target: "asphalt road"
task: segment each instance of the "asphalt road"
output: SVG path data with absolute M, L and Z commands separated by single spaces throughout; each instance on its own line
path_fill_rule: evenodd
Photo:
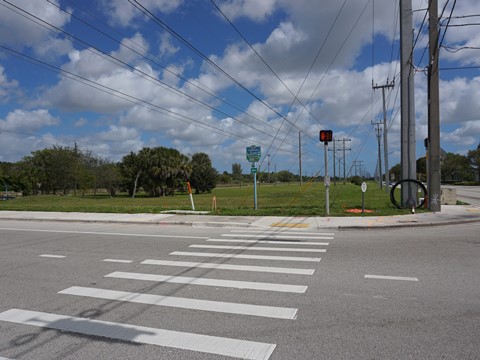
M 258 359 L 480 359 L 480 224 L 406 229 L 381 229 L 365 231 L 327 231 L 283 230 L 274 234 L 245 229 L 199 228 L 162 226 L 0 221 L 0 359 L 228 359 L 239 357 Z
M 457 199 L 461 201 L 472 205 L 479 206 L 480 206 L 480 186 L 455 186 L 452 188 L 455 188 L 457 193 Z

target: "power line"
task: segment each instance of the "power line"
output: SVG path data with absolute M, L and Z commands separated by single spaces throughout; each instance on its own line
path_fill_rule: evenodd
M 105 36 L 119 45 L 128 49 L 144 59 L 161 68 L 165 71 L 180 79 L 218 100 L 245 114 L 255 120 L 276 130 L 278 130 L 274 126 L 267 122 L 262 120 L 255 116 L 244 110 L 238 105 L 227 99 L 218 95 L 212 90 L 203 84 L 199 83 L 202 87 L 196 84 L 196 82 L 188 79 L 167 67 L 149 57 L 146 56 L 137 50 L 125 44 L 124 41 L 121 41 L 108 34 L 104 31 L 77 16 L 72 12 L 64 9 L 50 0 L 46 0 L 52 5 L 56 7 L 61 11 L 76 19 L 86 25 Z M 132 43 L 147 53 L 157 59 L 157 56 L 152 54 L 150 51 L 137 42 L 127 39 Z M 113 31 L 122 36 L 126 36 L 108 26 Z M 84 9 L 79 8 L 82 12 L 86 13 Z M 227 114 L 228 117 L 235 118 Z M 87 15 L 91 16 L 88 12 Z
M 173 36 L 185 46 L 203 59 L 211 66 L 229 79 L 261 103 L 278 116 L 284 119 L 297 129 L 314 140 L 314 136 L 297 127 L 294 123 L 292 123 L 264 100 L 257 95 L 236 79 L 201 51 L 172 28 L 164 21 L 154 14 L 138 1 L 136 0 L 128 0 L 130 3 L 158 25 Z
M 88 86 L 108 94 L 119 98 L 123 100 L 151 110 L 174 119 L 189 123 L 196 123 L 201 127 L 219 134 L 225 134 L 239 139 L 247 143 L 249 143 L 253 140 L 205 123 L 190 117 L 141 99 L 126 93 L 94 81 L 64 69 L 58 67 L 23 53 L 14 50 L 0 44 L 0 49 L 2 49 L 6 52 L 18 58 L 56 73 L 60 75 Z M 295 154 L 297 152 L 290 152 Z M 291 151 L 285 150 L 283 150 L 289 152 Z
M 102 50 L 70 33 L 63 30 L 48 22 L 43 20 L 29 12 L 5 0 L 3 0 L 20 11 L 26 14 L 30 17 L 51 28 L 49 30 L 53 29 L 57 32 L 62 33 L 73 40 L 87 47 L 87 49 L 93 49 L 99 53 L 104 58 L 111 61 L 117 65 L 119 65 L 127 69 L 133 73 L 155 84 L 159 84 L 167 90 L 180 95 L 204 107 L 241 123 L 246 126 L 267 136 L 272 137 L 272 134 L 254 127 L 237 118 L 206 103 L 162 81 L 139 69 L 112 55 L 108 54 Z M 273 128 L 272 124 L 264 123 Z M 295 144 L 291 144 L 289 145 L 296 146 Z

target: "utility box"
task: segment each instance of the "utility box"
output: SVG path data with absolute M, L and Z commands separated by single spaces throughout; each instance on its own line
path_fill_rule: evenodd
M 456 189 L 454 188 L 448 188 L 442 187 L 441 192 L 441 204 L 444 205 L 456 205 L 457 203 L 457 196 Z

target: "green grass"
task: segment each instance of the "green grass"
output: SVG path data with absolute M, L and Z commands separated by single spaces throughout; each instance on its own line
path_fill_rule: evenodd
M 238 187 L 224 187 L 215 189 L 211 194 L 205 194 L 193 195 L 196 211 L 211 211 L 213 198 L 215 196 L 218 209 L 210 213 L 214 215 L 267 215 L 290 216 L 325 216 L 325 188 L 322 183 L 305 184 L 301 187 L 297 184 L 266 185 L 262 184 L 257 187 L 257 210 L 253 210 L 253 185 Z M 95 196 L 90 194 L 84 197 L 71 195 L 65 196 L 50 195 L 22 197 L 6 201 L 0 201 L 0 210 L 39 211 L 88 212 L 123 213 L 157 213 L 168 210 L 191 210 L 190 197 L 186 194 L 177 194 L 173 196 L 153 198 L 140 194 L 133 199 L 124 194 L 112 198 L 104 194 Z M 353 208 L 362 209 L 362 193 L 360 187 L 349 183 L 345 185 L 337 183 L 334 187 L 332 182 L 330 189 L 330 216 L 348 216 L 359 215 L 349 213 L 344 210 Z M 365 198 L 365 209 L 374 210 L 365 216 L 374 215 L 378 216 L 409 213 L 408 210 L 398 210 L 391 203 L 388 195 L 374 183 L 369 183 Z

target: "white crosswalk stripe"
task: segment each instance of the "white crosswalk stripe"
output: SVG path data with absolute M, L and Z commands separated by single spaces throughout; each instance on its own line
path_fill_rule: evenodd
M 178 267 L 201 268 L 224 270 L 247 271 L 257 272 L 272 273 L 278 273 L 298 275 L 313 275 L 316 269 L 310 269 L 277 267 L 261 266 L 240 265 L 212 263 L 194 262 L 176 261 L 160 260 L 148 259 L 141 262 L 141 264 L 152 265 L 174 266 Z
M 196 252 L 175 251 L 169 254 L 171 255 L 186 256 L 206 257 L 211 258 L 220 258 L 243 259 L 265 260 L 286 261 L 313 262 L 320 262 L 321 258 L 309 257 L 303 257 L 281 256 L 253 255 L 237 254 L 212 253 Z
M 297 248 L 273 247 L 266 247 L 244 246 L 234 246 L 212 245 L 191 245 L 188 247 L 195 248 L 204 248 L 215 249 L 238 250 L 261 251 L 276 251 L 299 252 L 315 252 L 322 253 L 326 252 L 326 249 Z
M 271 344 L 227 338 L 175 331 L 118 323 L 41 312 L 16 309 L 11 309 L 0 313 L 0 321 L 4 321 L 33 326 L 102 337 L 147 344 L 164 346 L 207 353 L 253 360 L 267 360 L 275 348 L 276 344 Z
M 126 279 L 161 282 L 176 283 L 181 284 L 210 286 L 225 287 L 241 289 L 261 290 L 282 292 L 303 293 L 307 290 L 307 286 L 272 283 L 254 282 L 244 281 L 228 280 L 193 277 L 174 276 L 153 274 L 125 272 L 118 271 L 107 275 L 105 277 Z
M 291 231 L 293 230 L 272 230 L 268 229 L 268 230 L 245 229 L 238 230 L 234 229 L 229 232 L 231 233 L 235 233 L 248 234 L 246 233 L 262 234 L 267 236 L 270 235 L 300 235 L 323 236 L 329 236 L 334 237 L 336 233 L 327 232 L 329 233 L 319 232 L 307 232 L 303 230 Z
M 266 234 L 222 234 L 222 236 L 227 237 L 236 237 L 240 238 L 244 237 L 251 238 L 259 238 L 266 239 L 264 238 L 279 239 L 310 239 L 329 240 L 333 240 L 333 235 L 317 236 L 294 235 L 286 234 L 276 234 L 272 235 Z
M 290 241 L 282 240 L 284 241 L 272 240 L 260 240 L 238 239 L 219 239 L 212 238 L 205 240 L 208 242 L 216 242 L 239 243 L 244 243 L 267 244 L 272 244 L 295 245 L 306 245 L 323 246 L 327 246 L 330 244 L 327 242 L 314 242 L 308 241 L 304 242 L 296 241 Z
M 277 307 L 215 301 L 201 300 L 177 297 L 145 294 L 112 290 L 74 286 L 59 292 L 59 294 L 64 294 L 120 301 L 162 306 L 215 312 L 255 316 L 282 319 L 295 319 L 298 309 L 293 308 Z
M 303 256 L 289 256 L 291 252 L 326 253 L 326 249 L 317 247 L 331 244 L 320 240 L 333 240 L 335 233 L 322 233 L 288 230 L 272 230 L 264 231 L 247 229 L 232 231 L 217 238 L 195 237 L 208 243 L 187 245 L 193 249 L 212 249 L 223 250 L 227 252 L 173 251 L 168 255 L 216 259 L 221 262 L 179 261 L 160 259 L 146 259 L 140 262 L 141 265 L 173 267 L 184 267 L 183 273 L 194 269 L 229 270 L 222 273 L 222 279 L 197 276 L 182 276 L 136 272 L 115 271 L 103 276 L 107 279 L 117 279 L 203 286 L 209 294 L 208 287 L 227 288 L 233 291 L 268 291 L 295 294 L 290 296 L 303 296 L 309 287 L 294 281 L 290 284 L 274 282 L 248 281 L 234 280 L 236 272 L 252 272 L 256 281 L 263 273 L 270 274 L 270 279 L 276 274 L 297 275 L 296 280 L 307 279 L 301 276 L 312 276 L 316 269 L 312 268 L 269 266 L 266 262 L 283 262 L 318 263 L 322 258 Z M 81 334 L 134 342 L 237 358 L 256 360 L 268 360 L 276 348 L 276 344 L 172 330 L 140 326 L 30 310 L 11 309 L 0 313 L 0 321 L 15 323 Z M 296 321 L 299 310 L 295 307 L 273 306 L 239 302 L 230 302 L 213 299 L 197 299 L 193 297 L 184 297 L 125 291 L 121 289 L 109 289 L 90 287 L 72 286 L 58 292 L 58 295 L 154 306 L 194 311 L 203 311 L 218 316 L 244 316 L 285 321 Z M 104 258 L 103 262 L 132 264 L 134 260 L 120 258 Z M 286 255 L 249 255 L 244 252 L 261 252 L 274 251 Z M 40 257 L 63 258 L 63 255 L 41 254 Z M 250 262 L 245 264 L 226 263 L 231 260 L 237 262 L 244 260 Z M 262 261 L 261 265 L 252 265 L 252 261 Z M 227 245 L 214 244 L 222 242 Z M 9 360 L 1 357 L 0 360 Z M 235 251 L 241 253 L 228 253 Z

